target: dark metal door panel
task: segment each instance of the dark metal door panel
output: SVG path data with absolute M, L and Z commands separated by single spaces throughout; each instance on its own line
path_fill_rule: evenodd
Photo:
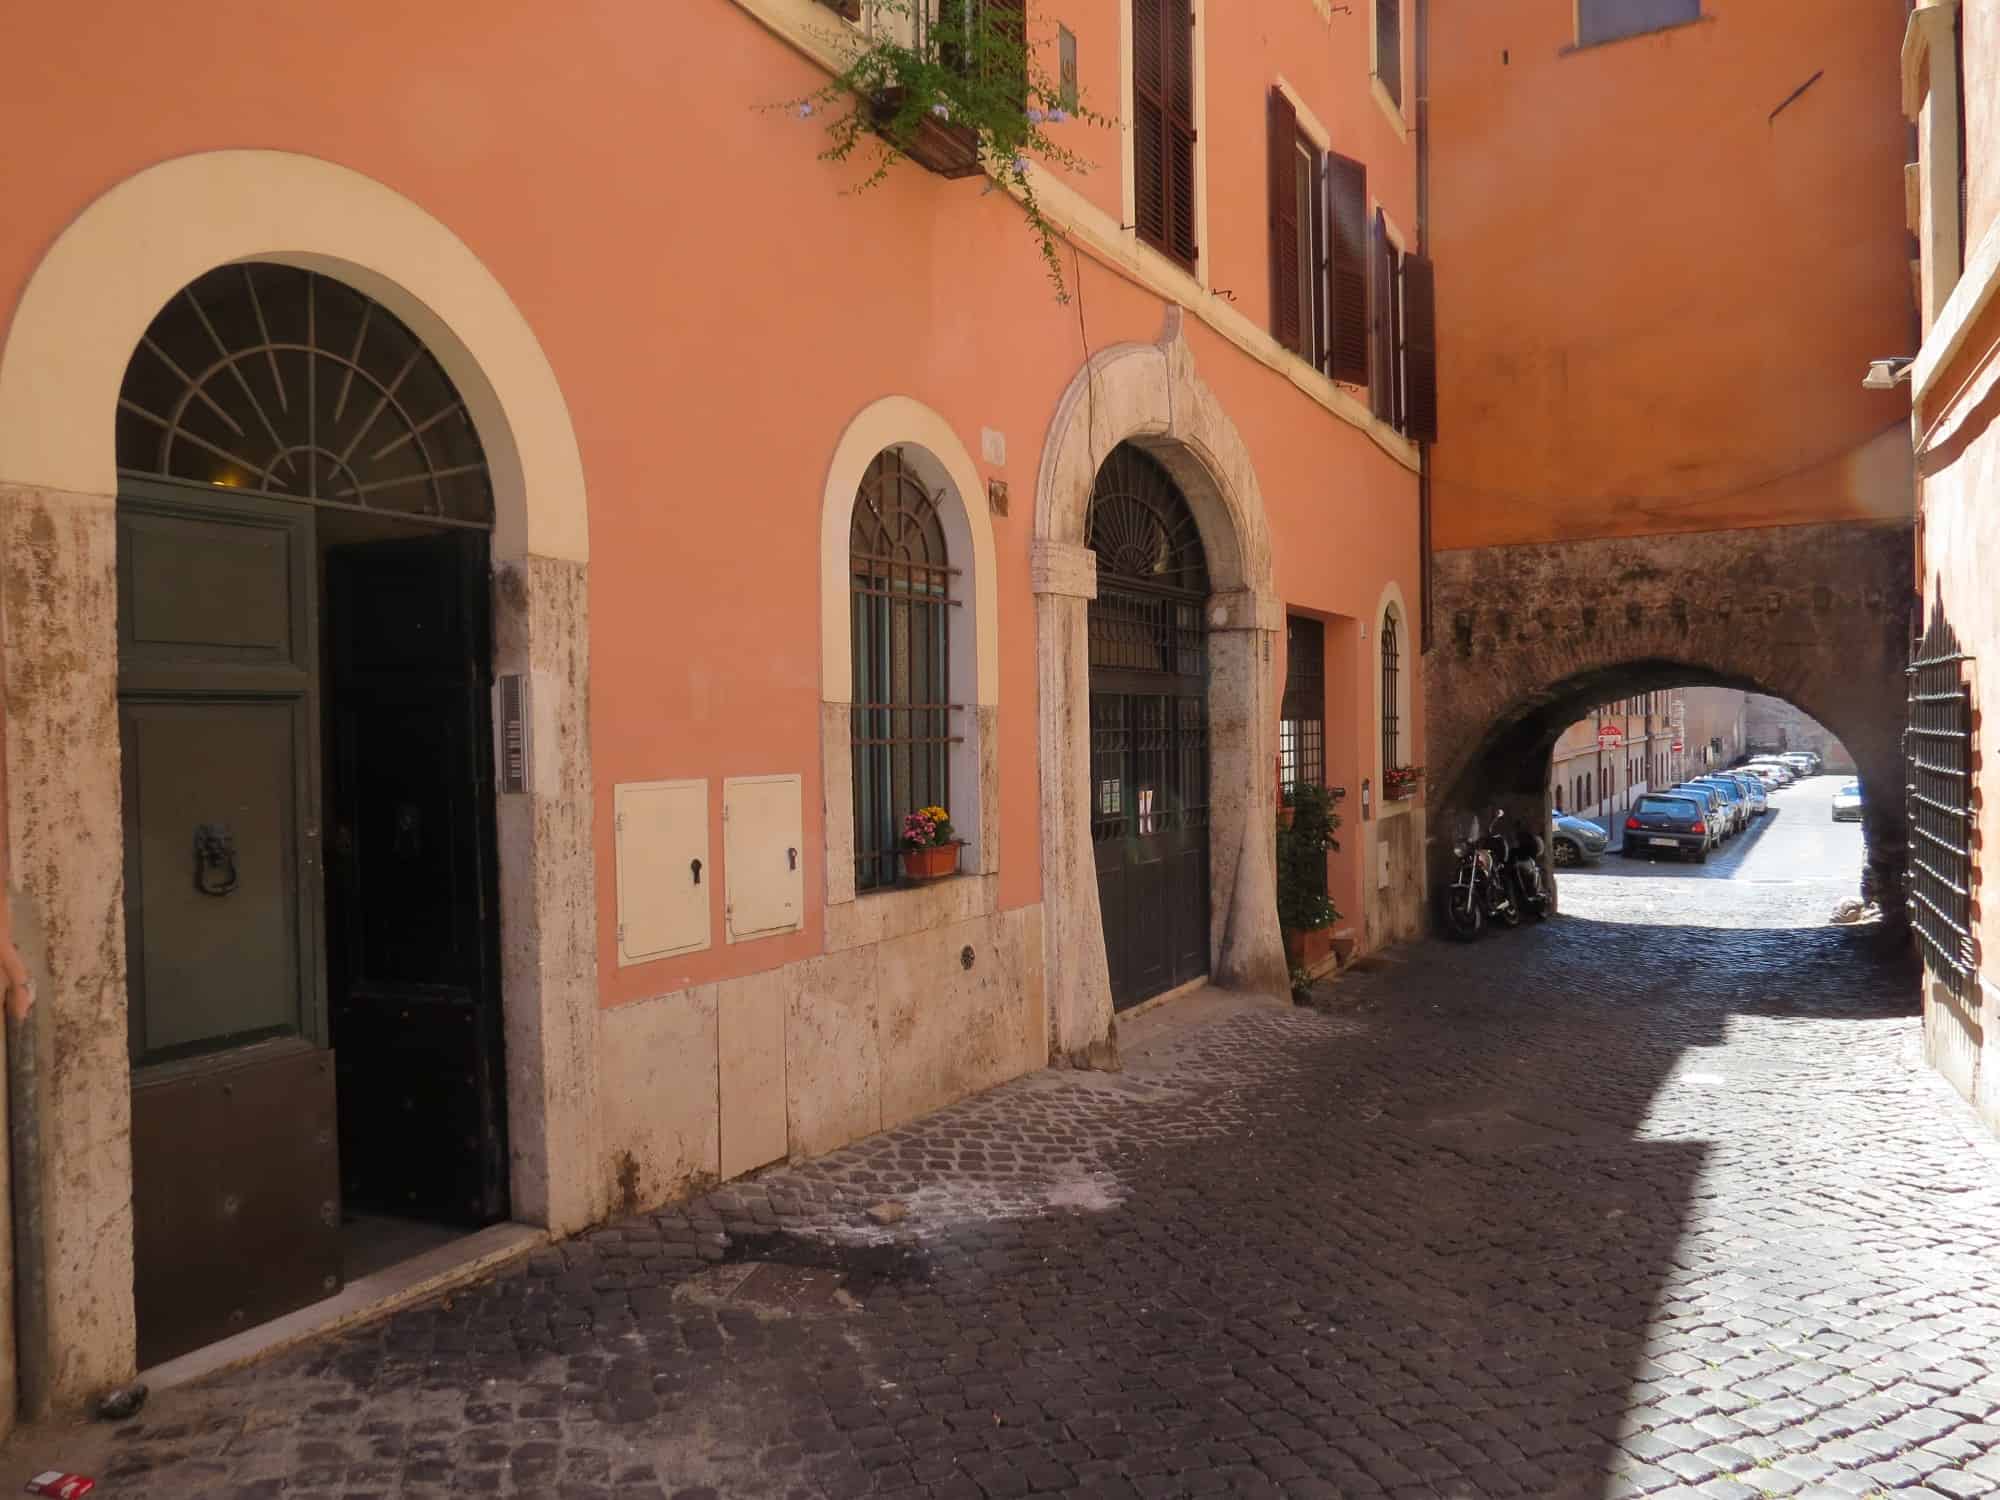
M 452 1223 L 481 1224 L 506 1216 L 507 1203 L 486 639 L 485 536 L 453 535 L 334 548 L 328 556 L 333 728 L 331 879 L 333 1025 L 342 1058 L 341 1125 L 343 1180 L 349 1202 Z
M 141 1367 L 152 1365 L 330 1295 L 340 1287 L 333 1054 L 296 1041 L 231 1052 L 226 1064 L 183 1071 L 155 1070 L 134 1087 L 132 1127 L 135 1283 Z

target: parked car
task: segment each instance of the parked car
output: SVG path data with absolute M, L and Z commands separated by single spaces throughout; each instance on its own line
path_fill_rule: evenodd
M 1683 783 L 1669 789 L 1668 794 L 1698 798 L 1703 806 L 1706 821 L 1712 833 L 1713 841 L 1718 844 L 1725 840 L 1733 830 L 1732 821 L 1728 806 L 1719 789 L 1692 783 Z
M 1757 776 L 1772 788 L 1786 786 L 1798 779 L 1794 768 L 1773 760 L 1758 760 L 1747 763 L 1743 769 Z
M 1602 855 L 1608 847 L 1609 833 L 1594 823 L 1567 813 L 1557 812 L 1553 819 L 1553 862 L 1560 867 L 1571 867 Z
M 1746 793 L 1750 804 L 1750 811 L 1753 817 L 1762 817 L 1768 810 L 1767 788 L 1761 779 L 1750 773 L 1739 771 L 1730 771 L 1722 774 Z
M 1747 793 L 1732 779 L 1720 773 L 1690 779 L 1692 784 L 1712 786 L 1723 795 L 1727 803 L 1734 831 L 1741 831 L 1749 826 L 1754 819 Z
M 1818 774 L 1821 762 L 1819 757 L 1811 752 L 1788 752 L 1779 757 L 1783 762 L 1796 768 L 1802 778 Z
M 1831 817 L 1833 821 L 1860 821 L 1862 817 L 1862 789 L 1859 780 L 1850 780 L 1836 790 L 1831 807 Z
M 1625 858 L 1672 853 L 1703 863 L 1718 840 L 1713 821 L 1707 815 L 1707 807 L 1693 795 L 1649 793 L 1642 795 L 1627 817 L 1621 853 Z

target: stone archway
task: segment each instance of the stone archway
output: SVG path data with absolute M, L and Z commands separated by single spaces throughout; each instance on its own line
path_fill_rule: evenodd
M 1906 842 L 1902 787 L 1902 742 L 1910 636 L 1912 535 L 1908 524 L 1831 524 L 1443 552 L 1433 562 L 1439 638 L 1426 660 L 1427 723 L 1436 792 L 1429 865 L 1435 890 L 1450 841 L 1443 835 L 1484 807 L 1505 806 L 1513 816 L 1547 822 L 1547 750 L 1561 730 L 1595 703 L 1672 686 L 1703 684 L 1743 688 L 1784 699 L 1828 726 L 1853 753 L 1865 784 L 1892 790 L 1869 799 L 1863 820 L 1868 859 L 1862 885 L 1890 916 L 1900 916 Z
M 1283 629 L 1283 608 L 1273 591 L 1270 546 L 1261 496 L 1247 448 L 1214 394 L 1199 378 L 1175 308 L 1157 345 L 1118 345 L 1097 354 L 1073 380 L 1057 407 L 1038 476 L 1031 566 L 1037 625 L 1044 927 L 1052 1057 L 1100 1065 L 1116 1059 L 1111 996 L 1090 836 L 1088 604 L 1096 594 L 1096 560 L 1085 544 L 1088 503 L 1100 465 L 1121 441 L 1141 446 L 1165 467 L 1189 502 L 1200 530 L 1210 574 L 1211 977 L 1223 986 L 1283 994 L 1287 975 L 1277 917 L 1267 810 L 1275 804 L 1276 711 L 1272 693 L 1271 645 Z
M 395 312 L 432 351 L 464 397 L 487 452 L 494 494 L 494 668 L 531 681 L 533 786 L 499 806 L 501 948 L 515 1214 L 563 1232 L 589 1223 L 600 1211 L 595 1155 L 595 899 L 587 693 L 587 512 L 580 453 L 554 373 L 521 313 L 471 250 L 436 219 L 380 183 L 332 163 L 280 151 L 224 151 L 173 159 L 136 174 L 96 199 L 57 237 L 24 289 L 0 348 L 0 630 L 4 630 L 6 842 L 17 939 L 40 999 L 27 1033 L 34 1049 L 36 1109 L 14 1123 L 33 1159 L 14 1203 L 30 1294 L 22 1303 L 23 1405 L 31 1415 L 129 1377 L 134 1362 L 131 1190 L 117 676 L 114 418 L 121 377 L 142 333 L 167 299 L 214 266 L 250 259 L 295 263 L 346 281 Z

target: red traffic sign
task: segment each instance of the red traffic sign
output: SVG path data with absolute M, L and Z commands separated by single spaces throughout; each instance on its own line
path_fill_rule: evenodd
M 1676 754 L 1684 753 L 1684 741 L 1677 739 L 1672 742 L 1671 751 Z
M 1624 731 L 1622 726 L 1616 723 L 1605 723 L 1600 726 L 1598 733 L 1599 749 L 1610 749 L 1622 747 L 1624 738 Z

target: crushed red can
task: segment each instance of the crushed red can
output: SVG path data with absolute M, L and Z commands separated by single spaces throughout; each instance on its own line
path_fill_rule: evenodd
M 26 1490 L 29 1494 L 52 1497 L 56 1500 L 80 1500 L 94 1489 L 96 1480 L 87 1476 L 56 1471 L 46 1471 L 36 1475 L 27 1482 Z

